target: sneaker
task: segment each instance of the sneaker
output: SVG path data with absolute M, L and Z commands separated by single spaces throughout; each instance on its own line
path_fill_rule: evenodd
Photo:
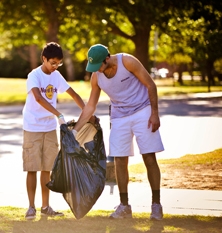
M 63 213 L 54 211 L 49 205 L 48 207 L 44 209 L 42 207 L 41 210 L 41 215 L 53 217 L 58 216 L 64 216 L 64 214 Z
M 153 203 L 151 207 L 152 211 L 150 218 L 152 220 L 162 220 L 163 216 L 162 206 L 161 204 Z
M 132 218 L 132 212 L 131 207 L 130 205 L 124 206 L 122 203 L 118 206 L 114 208 L 116 208 L 115 212 L 110 215 L 110 218 Z
M 28 221 L 29 220 L 35 219 L 36 215 L 36 209 L 35 208 L 30 206 L 26 213 L 25 217 Z

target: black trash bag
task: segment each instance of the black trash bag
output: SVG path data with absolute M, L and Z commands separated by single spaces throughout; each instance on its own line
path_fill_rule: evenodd
M 106 176 L 106 156 L 102 130 L 99 123 L 93 125 L 90 123 L 85 124 L 77 135 L 76 140 L 71 131 L 75 124 L 73 121 L 66 124 L 62 124 L 60 128 L 60 134 L 61 148 L 55 161 L 51 175 L 51 179 L 47 186 L 52 191 L 63 193 L 64 198 L 70 207 L 77 220 L 85 216 L 90 210 L 101 194 L 105 186 Z
M 67 190 L 68 192 L 68 188 L 66 187 L 65 186 L 65 178 L 66 180 L 65 174 L 61 150 L 60 150 L 55 160 L 51 175 L 51 181 L 45 185 L 51 190 L 55 192 L 63 193 L 64 192 Z

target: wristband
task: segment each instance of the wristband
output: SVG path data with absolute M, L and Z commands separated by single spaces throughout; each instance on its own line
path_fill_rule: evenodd
M 58 119 L 63 118 L 63 115 L 61 113 L 58 117 Z

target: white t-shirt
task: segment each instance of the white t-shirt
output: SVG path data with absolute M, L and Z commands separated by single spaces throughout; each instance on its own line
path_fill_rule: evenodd
M 57 125 L 57 120 L 54 114 L 53 114 L 44 108 L 36 101 L 32 91 L 31 90 L 35 87 L 39 88 L 41 95 L 56 109 L 57 97 L 58 93 L 62 93 L 66 91 L 70 87 L 69 85 L 59 71 L 56 70 L 50 74 L 45 74 L 42 70 L 40 66 L 28 73 L 27 84 L 27 96 L 25 105 L 23 109 L 23 129 L 30 132 L 48 132 L 56 129 Z

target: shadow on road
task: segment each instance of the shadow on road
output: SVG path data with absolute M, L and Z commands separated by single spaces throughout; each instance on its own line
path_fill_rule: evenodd
M 160 99 L 159 102 L 159 112 L 160 116 L 169 115 L 182 116 L 203 117 L 221 117 L 222 115 L 221 107 L 222 105 L 222 99 L 211 99 L 205 100 L 201 99 L 187 100 L 168 100 Z

